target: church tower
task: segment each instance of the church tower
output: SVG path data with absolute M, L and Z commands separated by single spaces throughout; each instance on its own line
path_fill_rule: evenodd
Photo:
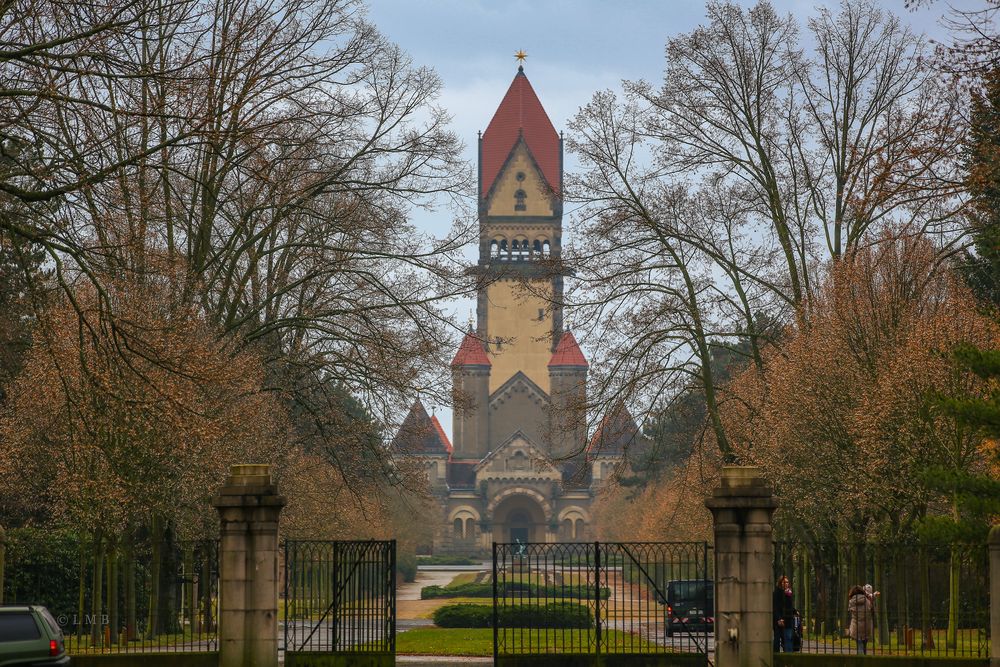
M 561 258 L 563 169 L 563 144 L 521 66 L 479 142 L 479 194 L 480 256 L 477 269 L 485 278 L 486 287 L 480 290 L 477 307 L 477 329 L 488 345 L 493 364 L 489 389 L 492 393 L 520 371 L 544 392 L 549 393 L 548 363 L 556 347 L 562 328 L 563 275 L 553 269 Z
M 425 439 L 408 436 L 398 442 L 424 463 L 431 488 L 441 500 L 441 518 L 431 547 L 438 552 L 487 553 L 491 542 L 548 542 L 592 539 L 590 509 L 594 491 L 585 412 L 588 364 L 572 332 L 564 328 L 562 306 L 565 273 L 561 263 L 563 198 L 563 143 L 521 66 L 479 140 L 479 259 L 470 270 L 478 285 L 476 324 L 466 333 L 451 364 L 454 395 L 453 445 L 440 435 L 419 408 L 411 409 L 410 421 L 424 425 Z

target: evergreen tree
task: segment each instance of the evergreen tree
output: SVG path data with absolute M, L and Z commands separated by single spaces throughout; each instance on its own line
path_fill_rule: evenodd
M 45 276 L 42 268 L 45 255 L 42 249 L 17 237 L 0 231 L 0 408 L 4 402 L 4 389 L 19 372 L 24 361 L 24 356 L 31 344 L 31 335 L 35 320 L 35 309 L 43 293 Z
M 969 135 L 966 144 L 967 187 L 971 196 L 971 209 L 970 213 L 973 250 L 965 259 L 962 268 L 967 280 L 979 297 L 1000 306 L 1000 66 L 983 74 L 981 87 L 972 93 Z

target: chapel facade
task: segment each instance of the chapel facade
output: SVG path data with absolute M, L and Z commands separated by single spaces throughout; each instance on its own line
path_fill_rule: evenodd
M 563 144 L 521 66 L 479 142 L 479 260 L 469 272 L 479 284 L 475 326 L 470 326 L 451 363 L 454 397 L 452 440 L 448 438 L 435 416 L 429 415 L 419 401 L 412 406 L 393 444 L 420 462 L 438 507 L 432 549 L 434 553 L 486 553 L 494 542 L 592 541 L 591 502 L 621 460 L 627 447 L 640 436 L 635 422 L 623 407 L 611 411 L 589 438 L 586 411 L 588 363 L 572 332 L 563 326 L 562 298 L 566 274 L 561 265 L 563 200 Z

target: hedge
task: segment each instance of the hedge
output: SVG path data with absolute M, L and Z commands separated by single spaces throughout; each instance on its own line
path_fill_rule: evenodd
M 479 565 L 484 562 L 484 558 L 477 558 L 462 556 L 433 555 L 435 556 L 417 556 L 418 565 L 442 565 L 464 566 Z
M 556 602 L 543 605 L 516 605 L 501 607 L 498 611 L 499 627 L 562 628 L 587 628 L 592 626 L 594 622 L 591 612 L 586 606 L 574 603 Z M 443 606 L 437 609 L 433 616 L 434 623 L 439 627 L 460 628 L 485 628 L 492 627 L 493 619 L 493 606 L 463 603 Z
M 502 583 L 498 588 L 498 594 L 505 597 L 516 595 L 522 595 L 526 597 L 570 598 L 585 599 L 592 596 L 593 591 L 587 587 L 567 585 L 542 585 L 518 581 Z M 462 597 L 474 597 L 493 598 L 493 584 L 489 582 L 481 583 L 471 582 L 461 584 L 445 586 L 434 585 L 421 588 L 421 599 L 428 599 Z M 601 593 L 602 599 L 608 599 L 610 595 L 610 589 L 602 586 Z

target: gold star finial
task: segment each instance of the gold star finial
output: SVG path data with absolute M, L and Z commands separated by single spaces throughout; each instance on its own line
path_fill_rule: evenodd
M 524 49 L 519 49 L 514 56 L 520 65 L 522 65 L 527 57 L 527 53 L 522 50 Z

